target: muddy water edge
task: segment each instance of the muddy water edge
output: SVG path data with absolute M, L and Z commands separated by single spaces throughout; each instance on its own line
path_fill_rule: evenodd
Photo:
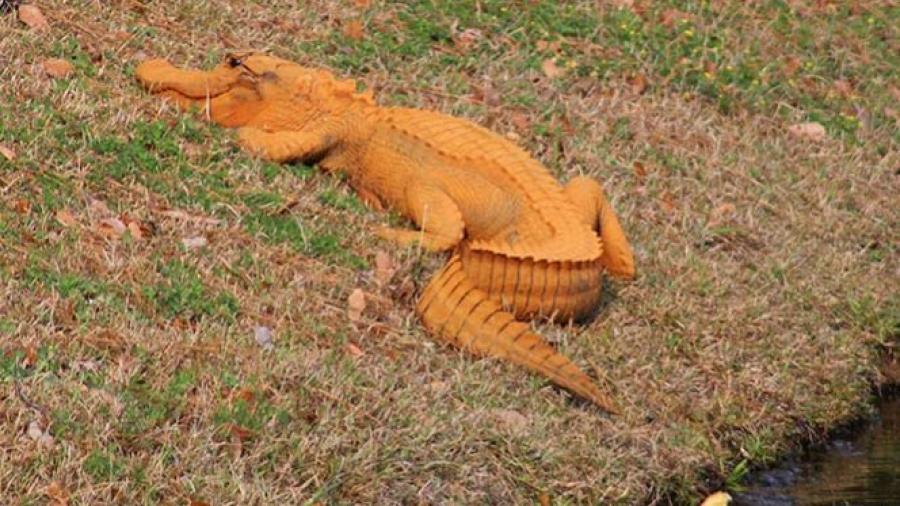
M 880 505 L 900 505 L 900 397 L 895 390 L 879 402 L 878 416 L 846 434 L 839 434 L 822 447 L 811 450 L 798 460 L 789 459 L 777 467 L 755 474 L 745 492 L 734 494 L 734 506 L 759 506 Z

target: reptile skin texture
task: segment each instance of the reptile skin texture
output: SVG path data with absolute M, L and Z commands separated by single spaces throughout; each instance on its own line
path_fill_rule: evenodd
M 590 315 L 600 303 L 602 273 L 632 279 L 635 269 L 631 250 L 616 216 L 596 179 L 577 177 L 562 187 L 541 164 L 512 142 L 470 122 L 430 111 L 376 106 L 371 93 L 357 93 L 353 80 L 338 80 L 329 72 L 302 67 L 289 61 L 257 53 L 233 53 L 211 71 L 181 70 L 164 60 L 147 60 L 136 69 L 137 80 L 148 90 L 171 99 L 185 109 L 195 108 L 220 125 L 237 128 L 238 141 L 245 149 L 271 161 L 316 163 L 325 170 L 343 172 L 363 201 L 377 209 L 393 208 L 413 221 L 418 229 L 380 228 L 378 235 L 404 245 L 418 244 L 430 251 L 450 251 L 449 263 L 431 279 L 416 307 L 425 327 L 434 336 L 472 354 L 500 358 L 532 370 L 611 413 L 619 413 L 616 406 L 585 373 L 531 330 L 528 319 L 578 320 Z

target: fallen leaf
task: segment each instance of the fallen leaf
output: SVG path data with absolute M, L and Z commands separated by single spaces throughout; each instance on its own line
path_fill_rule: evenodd
M 510 119 L 512 123 L 518 131 L 526 132 L 530 130 L 531 126 L 530 120 L 528 116 L 523 113 L 517 112 L 512 114 Z
M 53 58 L 42 61 L 41 65 L 43 69 L 50 77 L 58 79 L 67 77 L 74 72 L 74 66 L 68 60 L 57 58 Z
M 39 422 L 35 421 L 31 421 L 28 425 L 26 433 L 30 439 L 37 441 L 42 437 L 44 433 L 42 428 Z
M 357 288 L 352 291 L 347 300 L 348 307 L 347 308 L 347 313 L 351 322 L 357 322 L 361 320 L 362 314 L 366 307 L 366 298 L 363 290 Z
M 659 19 L 660 24 L 670 28 L 680 21 L 689 19 L 691 17 L 686 13 L 674 8 L 670 8 L 663 11 Z
M 9 161 L 14 161 L 16 158 L 16 154 L 14 150 L 3 145 L 0 145 L 0 154 Z
M 491 411 L 491 416 L 499 425 L 508 430 L 514 432 L 520 432 L 527 428 L 530 422 L 526 416 L 516 410 L 506 409 L 495 409 Z
M 53 506 L 67 506 L 69 502 L 69 493 L 59 481 L 54 480 L 49 483 L 44 493 L 51 499 Z
M 481 31 L 472 27 L 461 32 L 454 40 L 454 44 L 459 48 L 463 50 L 467 50 L 470 48 L 481 39 L 483 35 Z
M 803 64 L 799 58 L 791 56 L 786 59 L 784 63 L 784 71 L 785 75 L 790 76 L 794 75 L 799 68 Z
M 732 499 L 732 498 L 728 493 L 724 492 L 717 492 L 707 497 L 701 504 L 701 506 L 727 506 Z
M 633 167 L 635 174 L 637 180 L 639 184 L 642 184 L 646 177 L 647 171 L 643 163 L 639 161 L 633 161 Z
M 71 212 L 65 209 L 57 211 L 55 216 L 56 220 L 62 225 L 66 227 L 71 227 L 77 225 L 77 220 Z
M 238 441 L 242 442 L 247 440 L 253 437 L 254 433 L 252 430 L 236 424 L 231 423 L 229 428 L 230 432 L 234 438 Z
M 19 20 L 32 29 L 36 31 L 41 31 L 49 28 L 49 24 L 46 18 L 38 7 L 28 4 L 19 5 L 18 12 Z
M 364 355 L 364 353 L 358 346 L 351 342 L 345 344 L 344 348 L 347 352 L 349 354 L 354 357 L 360 357 Z
M 364 37 L 364 27 L 362 23 L 358 20 L 351 20 L 344 25 L 343 30 L 344 35 L 349 38 L 355 40 L 362 40 Z
M 254 334 L 257 344 L 266 350 L 274 349 L 273 334 L 272 329 L 266 326 L 256 326 L 254 329 Z
M 31 204 L 28 200 L 24 199 L 18 199 L 14 201 L 12 206 L 13 210 L 21 214 L 28 214 L 31 209 Z
M 540 506 L 550 506 L 551 502 L 549 494 L 545 492 L 543 492 L 539 494 L 538 499 Z
M 375 260 L 375 279 L 381 284 L 383 284 L 390 280 L 396 269 L 390 255 L 386 252 L 382 250 L 376 251 Z
M 789 134 L 797 138 L 818 141 L 824 140 L 826 136 L 826 130 L 822 124 L 815 122 L 806 122 L 789 126 L 787 130 Z
M 642 74 L 637 74 L 629 78 L 628 82 L 631 88 L 632 93 L 637 94 L 643 94 L 646 90 L 648 86 L 648 81 L 646 77 Z
M 33 345 L 29 345 L 25 350 L 25 356 L 22 362 L 22 367 L 28 369 L 35 365 L 38 360 L 38 355 L 36 347 Z
M 98 232 L 105 237 L 112 239 L 118 239 L 123 235 L 127 229 L 127 227 L 122 221 L 117 218 L 106 218 L 99 222 L 96 227 Z
M 834 86 L 836 91 L 844 97 L 848 97 L 852 95 L 853 91 L 852 86 L 849 81 L 840 79 L 834 82 Z
M 103 201 L 96 199 L 92 199 L 89 204 L 89 208 L 92 213 L 103 216 L 108 216 L 112 214 L 112 212 L 109 208 Z
M 551 58 L 546 60 L 542 63 L 542 70 L 547 77 L 554 78 L 559 77 L 564 74 L 564 70 L 557 66 L 555 58 Z
M 364 9 L 370 7 L 372 0 L 355 0 L 355 4 L 357 8 L 361 8 Z
M 203 236 L 195 236 L 191 237 L 182 238 L 181 242 L 185 249 L 189 250 L 193 249 L 202 248 L 208 244 L 208 240 Z
M 207 502 L 198 499 L 192 498 L 191 498 L 189 502 L 189 506 L 209 506 L 211 505 Z
M 127 224 L 127 228 L 132 238 L 136 240 L 140 240 L 144 238 L 144 234 L 142 231 L 139 223 L 135 221 L 131 221 Z

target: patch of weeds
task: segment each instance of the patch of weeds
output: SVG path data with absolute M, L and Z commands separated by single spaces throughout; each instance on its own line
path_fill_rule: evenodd
M 73 315 L 78 322 L 86 323 L 107 318 L 114 314 L 120 314 L 129 310 L 125 301 L 121 294 L 110 284 L 94 278 L 89 278 L 77 273 L 67 272 L 55 272 L 44 267 L 33 257 L 28 267 L 23 271 L 23 279 L 27 286 L 37 286 L 41 285 L 56 292 L 63 298 L 74 302 Z
M 122 476 L 125 470 L 125 466 L 117 456 L 117 452 L 110 449 L 103 450 L 97 449 L 88 455 L 83 464 L 84 471 L 93 479 L 95 483 L 111 482 L 116 481 Z
M 251 234 L 260 234 L 270 243 L 287 243 L 303 254 L 328 259 L 355 269 L 364 269 L 368 265 L 366 260 L 345 249 L 339 236 L 334 233 L 307 229 L 303 224 L 300 218 L 289 214 L 272 214 L 257 210 L 247 214 L 243 218 L 244 225 Z
M 203 284 L 201 276 L 194 267 L 180 260 L 172 259 L 159 265 L 158 270 L 163 279 L 158 284 L 142 288 L 142 294 L 155 303 L 156 309 L 161 315 L 169 319 L 180 318 L 195 322 L 207 317 L 217 318 L 229 323 L 234 321 L 240 309 L 239 302 L 231 293 L 224 291 L 214 293 Z
M 152 385 L 148 385 L 141 376 L 134 376 L 120 397 L 123 402 L 124 408 L 121 420 L 121 429 L 124 436 L 138 439 L 137 444 L 141 444 L 143 439 L 139 437 L 148 431 L 161 426 L 168 421 L 175 421 L 179 419 L 186 404 L 185 397 L 188 391 L 195 385 L 197 378 L 196 374 L 193 370 L 179 369 L 174 375 L 164 389 L 156 388 Z
M 319 201 L 323 204 L 327 205 L 339 210 L 352 212 L 358 214 L 365 214 L 367 210 L 365 206 L 356 195 L 345 191 L 337 190 L 333 188 L 328 188 L 319 195 Z

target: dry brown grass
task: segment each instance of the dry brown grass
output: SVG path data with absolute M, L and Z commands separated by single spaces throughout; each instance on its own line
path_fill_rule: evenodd
M 39 35 L 7 16 L 0 17 L 0 141 L 18 155 L 13 162 L 0 157 L 0 398 L 0 498 L 25 505 L 68 497 L 72 504 L 205 502 L 215 504 L 531 502 L 545 494 L 558 504 L 687 502 L 740 477 L 741 461 L 757 466 L 869 410 L 880 350 L 895 345 L 898 317 L 898 158 L 896 8 L 880 2 L 842 17 L 836 6 L 792 2 L 786 20 L 811 30 L 808 46 L 779 34 L 770 6 L 688 8 L 693 31 L 722 35 L 723 65 L 752 52 L 771 64 L 759 95 L 748 77 L 711 91 L 687 73 L 664 79 L 665 67 L 701 65 L 634 51 L 623 39 L 603 38 L 626 24 L 614 9 L 583 0 L 561 10 L 577 34 L 564 36 L 558 66 L 577 66 L 555 81 L 542 74 L 540 63 L 554 52 L 536 41 L 557 39 L 558 33 L 541 33 L 539 7 L 478 2 L 484 12 L 471 19 L 470 7 L 379 2 L 363 12 L 353 1 L 274 2 L 264 6 L 221 0 L 178 7 L 133 2 L 42 2 L 52 29 Z M 371 275 L 376 250 L 393 250 L 368 232 L 386 217 L 362 209 L 345 188 L 328 176 L 260 163 L 235 150 L 228 132 L 191 121 L 137 89 L 130 71 L 147 56 L 167 56 L 185 65 L 205 65 L 235 46 L 258 48 L 359 78 L 387 103 L 440 109 L 517 136 L 563 179 L 585 172 L 603 180 L 635 248 L 640 279 L 614 287 L 597 319 L 583 327 L 540 327 L 580 364 L 593 365 L 624 408 L 624 416 L 610 419 L 513 366 L 471 359 L 429 340 L 411 310 L 417 291 L 443 259 L 414 251 L 391 251 L 398 271 L 385 287 Z M 75 62 L 75 75 L 59 81 L 46 78 L 37 63 L 55 55 Z M 825 122 L 829 133 L 819 142 L 788 136 L 787 126 L 812 119 Z M 142 236 L 106 237 L 98 223 L 109 217 L 135 221 Z M 371 295 L 361 323 L 346 320 L 346 297 L 357 286 Z M 274 329 L 275 348 L 267 352 L 253 340 L 256 325 Z M 468 27 L 482 30 L 473 48 L 462 49 L 451 40 Z M 355 42 L 340 34 L 352 18 L 364 21 L 364 39 Z M 658 23 L 664 6 L 640 9 L 647 26 Z M 188 251 L 180 241 L 202 234 L 208 245 Z M 846 96 L 833 81 L 846 73 L 854 88 Z M 612 70 L 590 73 L 593 61 L 618 62 Z M 578 19 L 594 20 L 593 35 L 581 33 Z M 646 75 L 650 85 L 642 94 L 633 75 Z

